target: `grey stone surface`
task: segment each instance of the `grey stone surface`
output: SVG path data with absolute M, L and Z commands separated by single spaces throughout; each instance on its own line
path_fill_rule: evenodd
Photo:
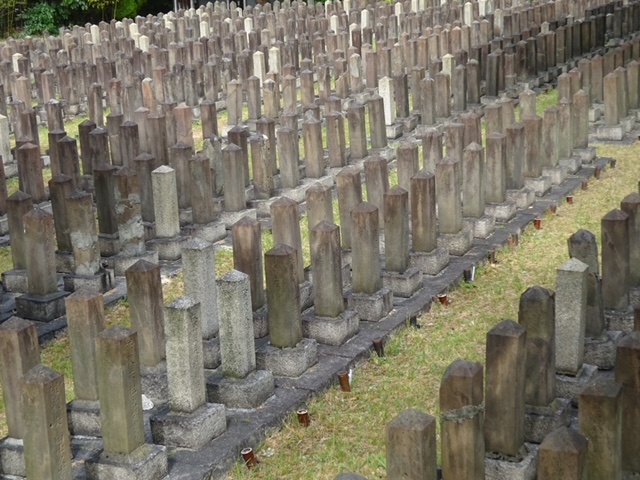
M 387 288 L 383 288 L 372 294 L 362 294 L 353 292 L 349 292 L 346 297 L 347 299 L 348 308 L 357 312 L 362 321 L 376 322 L 381 320 L 390 312 L 393 307 L 393 292 Z
M 525 187 L 534 191 L 536 196 L 540 197 L 545 195 L 550 189 L 552 184 L 551 178 L 547 176 L 543 176 L 536 178 L 525 178 Z
M 430 252 L 410 252 L 410 265 L 421 269 L 422 273 L 426 275 L 438 275 L 449 263 L 449 252 L 444 248 L 436 248 Z
M 249 276 L 233 269 L 216 282 L 219 292 L 217 308 L 220 316 L 220 346 L 224 376 L 234 378 L 244 378 L 256 368 L 253 326 L 253 315 L 251 309 L 251 297 Z
M 579 396 L 582 391 L 594 378 L 598 369 L 597 367 L 593 365 L 583 364 L 575 376 L 557 374 L 556 379 L 556 390 L 558 398 L 563 398 L 570 399 L 573 404 L 577 404 Z
M 26 270 L 9 270 L 1 273 L 2 279 L 2 284 L 5 290 L 10 292 L 21 293 L 26 293 L 28 288 L 28 280 Z
M 518 209 L 526 209 L 534 203 L 535 199 L 535 193 L 532 189 L 524 188 L 519 190 L 507 190 L 506 195 L 508 201 L 513 201 L 516 205 Z
M 386 288 L 392 291 L 394 297 L 408 298 L 415 294 L 419 290 L 423 287 L 423 278 L 421 270 L 416 267 L 411 267 L 402 273 L 383 271 L 382 275 L 383 285 Z
M 523 456 L 516 461 L 512 461 L 492 458 L 487 457 L 485 463 L 485 478 L 488 480 L 535 480 L 536 476 L 538 459 L 538 446 L 531 444 L 525 444 L 523 448 L 526 449 Z
M 563 426 L 569 426 L 571 419 L 571 401 L 563 398 L 556 398 L 548 407 L 530 406 L 525 404 L 525 422 L 524 427 L 525 441 L 538 444 L 542 442 L 547 434 Z
M 267 370 L 278 376 L 297 377 L 303 374 L 306 370 L 317 362 L 318 358 L 318 345 L 316 341 L 311 339 L 303 338 L 294 348 L 278 348 L 268 344 L 259 347 L 256 352 L 256 365 L 259 370 Z
M 174 447 L 198 449 L 226 431 L 226 410 L 223 404 L 211 403 L 205 403 L 192 412 L 187 413 L 172 411 L 166 408 L 151 417 L 150 422 L 154 443 Z
M 615 365 L 616 347 L 618 340 L 622 338 L 623 334 L 621 331 L 605 331 L 600 337 L 594 338 L 585 338 L 584 362 L 590 365 L 595 365 L 601 370 L 609 370 L 613 369 Z
M 205 369 L 214 369 L 220 366 L 221 360 L 220 340 L 216 336 L 216 338 L 207 339 L 203 339 L 202 343 L 203 345 L 203 360 Z
M 69 424 L 69 430 L 72 435 L 80 435 L 96 437 L 101 437 L 101 423 L 99 403 L 98 401 L 79 400 L 75 399 L 67 405 L 67 413 Z
M 490 215 L 484 215 L 478 218 L 465 218 L 464 221 L 468 223 L 472 229 L 474 238 L 480 238 L 484 239 L 490 236 L 495 229 L 496 218 Z
M 573 257 L 557 269 L 556 304 L 556 370 L 561 373 L 576 375 L 583 362 L 586 314 L 588 265 Z
M 320 343 L 330 345 L 339 346 L 343 344 L 357 333 L 359 329 L 359 316 L 355 311 L 349 310 L 342 311 L 337 317 L 330 317 L 316 316 L 313 308 L 305 312 L 302 317 L 302 325 L 304 337 L 315 339 Z
M 98 461 L 90 461 L 86 463 L 87 479 L 92 480 L 159 480 L 164 479 L 168 472 L 167 447 L 155 445 L 143 444 L 130 454 L 126 455 L 116 455 L 103 453 Z
M 468 252 L 471 248 L 473 244 L 473 238 L 474 232 L 470 225 L 465 224 L 458 233 L 446 234 L 441 233 L 437 238 L 438 247 L 448 250 L 450 255 L 461 256 Z
M 64 298 L 70 293 L 62 291 L 38 296 L 26 294 L 16 298 L 16 312 L 17 316 L 28 319 L 44 322 L 48 322 L 64 315 L 65 311 L 65 307 Z
M 275 386 L 273 374 L 265 370 L 255 370 L 242 379 L 227 377 L 223 377 L 218 371 L 209 375 L 206 382 L 207 390 L 207 397 L 209 401 L 222 404 L 229 408 L 237 408 L 250 409 L 257 408 L 273 395 Z
M 6 437 L 0 440 L 0 471 L 6 475 L 11 475 L 22 478 L 26 476 L 24 453 L 23 444 L 22 440 L 11 437 Z

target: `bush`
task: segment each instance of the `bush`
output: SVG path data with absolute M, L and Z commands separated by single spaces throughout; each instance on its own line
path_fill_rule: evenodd
M 24 31 L 25 35 L 41 35 L 44 31 L 54 34 L 58 31 L 58 12 L 55 6 L 43 2 L 39 2 L 29 7 L 19 15 L 19 19 L 24 22 Z

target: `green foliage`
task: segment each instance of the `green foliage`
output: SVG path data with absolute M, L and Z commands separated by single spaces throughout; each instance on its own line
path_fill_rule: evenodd
M 29 7 L 19 15 L 19 20 L 24 21 L 24 33 L 27 35 L 40 35 L 46 31 L 52 34 L 56 33 L 58 28 L 59 14 L 57 8 L 53 5 L 43 2 L 39 2 Z

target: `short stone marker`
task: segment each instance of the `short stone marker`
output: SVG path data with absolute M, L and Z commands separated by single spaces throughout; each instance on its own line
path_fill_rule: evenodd
M 249 301 L 251 296 L 249 276 L 236 270 L 232 270 L 217 280 L 218 298 L 218 307 L 220 322 L 220 340 L 222 359 L 222 371 L 207 377 L 207 397 L 209 401 L 223 404 L 230 408 L 257 408 L 274 393 L 274 380 L 271 372 L 264 370 L 256 370 L 256 359 L 253 329 L 253 317 Z
M 436 441 L 436 418 L 413 409 L 409 409 L 402 412 L 386 425 L 386 457 L 387 479 L 415 479 L 436 480 L 437 476 Z
M 200 303 L 190 297 L 180 297 L 165 307 L 165 320 L 168 392 L 168 405 L 151 418 L 151 430 L 155 443 L 170 446 L 198 449 L 226 431 L 226 413 L 223 405 L 206 403 L 202 342 L 201 310 Z
M 585 479 L 585 474 L 588 470 L 586 461 L 587 453 L 592 447 L 586 437 L 574 430 L 567 427 L 561 427 L 547 435 L 540 446 L 539 451 L 538 480 L 552 480 L 556 479 L 577 480 L 581 480 Z

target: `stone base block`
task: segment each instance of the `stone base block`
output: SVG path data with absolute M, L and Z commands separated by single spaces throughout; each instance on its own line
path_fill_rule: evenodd
M 632 131 L 635 126 L 636 120 L 635 116 L 631 116 L 620 119 L 620 123 L 623 127 L 625 131 L 625 133 L 628 133 Z
M 615 367 L 616 347 L 618 341 L 623 335 L 621 331 L 610 331 L 604 333 L 600 338 L 585 338 L 584 362 L 588 364 L 597 366 L 599 370 L 610 370 Z
M 574 155 L 572 157 L 559 160 L 559 165 L 567 170 L 568 174 L 576 174 L 581 168 L 582 162 L 580 157 Z
M 0 473 L 7 475 L 13 475 L 19 477 L 26 477 L 26 471 L 24 455 L 23 440 L 11 437 L 5 437 L 0 442 Z
M 465 223 L 468 223 L 473 232 L 473 238 L 486 238 L 494 232 L 496 219 L 492 216 L 488 215 L 483 215 L 482 217 L 476 218 L 464 218 Z
M 168 396 L 168 387 L 166 362 L 161 362 L 157 365 L 152 367 L 145 366 L 141 366 L 141 384 L 143 393 L 155 404 L 161 404 L 166 403 Z
M 410 132 L 414 130 L 417 126 L 419 122 L 419 119 L 417 115 L 412 114 L 408 117 L 404 118 L 399 118 L 398 121 L 401 122 L 404 132 Z
M 5 235 L 9 233 L 8 223 L 8 219 L 6 215 L 7 214 L 0 216 L 0 235 Z
M 2 279 L 2 283 L 6 291 L 17 293 L 26 293 L 28 290 L 28 282 L 26 270 L 8 270 L 1 274 Z
M 606 309 L 605 312 L 605 318 L 608 331 L 620 331 L 624 333 L 628 333 L 634 331 L 634 315 L 632 311 L 618 311 Z
M 350 310 L 346 310 L 336 317 L 323 317 L 315 315 L 315 310 L 312 308 L 303 314 L 302 320 L 303 336 L 314 339 L 321 343 L 336 346 L 342 345 L 359 332 L 359 315 L 354 311 Z
M 419 268 L 423 274 L 430 275 L 438 275 L 449 263 L 449 253 L 447 249 L 443 248 L 437 248 L 429 252 L 410 252 L 410 266 Z
M 589 122 L 593 123 L 597 122 L 600 118 L 601 116 L 601 112 L 599 108 L 593 108 L 591 109 L 590 109 L 588 114 L 589 120 Z
M 182 249 L 188 240 L 188 238 L 181 235 L 169 238 L 156 238 L 146 242 L 147 247 L 149 250 L 157 252 L 158 258 L 161 260 L 176 260 L 181 259 Z
M 222 222 L 211 222 L 213 223 L 198 225 L 200 224 L 193 224 L 185 227 L 185 233 L 192 237 L 199 238 L 205 241 L 213 243 L 225 238 L 227 234 L 225 224 Z
M 545 407 L 525 405 L 525 422 L 524 427 L 525 441 L 540 444 L 547 434 L 558 428 L 569 425 L 571 420 L 571 404 L 570 400 L 561 398 L 556 398 L 550 405 Z
M 100 293 L 105 293 L 113 288 L 113 281 L 111 273 L 105 270 L 101 270 L 96 275 L 65 275 L 63 278 L 64 290 L 68 292 L 74 292 L 81 289 L 86 289 Z
M 403 125 L 399 124 L 395 124 L 391 125 L 387 125 L 386 128 L 386 133 L 387 139 L 395 140 L 401 136 L 403 132 Z
M 273 375 L 270 371 L 262 370 L 257 370 L 248 374 L 245 378 L 241 379 L 230 378 L 224 377 L 218 372 L 208 378 L 206 384 L 208 401 L 222 404 L 229 408 L 235 408 L 252 409 L 258 407 L 274 394 L 275 385 Z
M 87 461 L 86 466 L 87 479 L 91 480 L 158 480 L 162 479 L 167 475 L 168 469 L 168 464 L 166 447 L 157 445 L 144 444 L 128 455 L 122 455 L 103 452 L 100 456 L 97 462 Z
M 226 431 L 226 410 L 224 405 L 213 403 L 206 403 L 191 413 L 175 412 L 166 407 L 150 418 L 151 430 L 154 444 L 193 449 L 199 449 L 206 444 Z
M 512 200 L 508 200 L 502 203 L 487 203 L 485 206 L 485 214 L 494 217 L 496 222 L 506 223 L 512 219 L 515 216 L 517 208 L 516 207 L 516 203 Z
M 598 140 L 613 141 L 620 141 L 624 138 L 625 132 L 625 127 L 621 124 L 613 126 L 600 125 L 597 129 L 597 133 L 596 133 Z
M 306 280 L 299 284 L 301 312 L 309 308 L 313 305 L 314 298 L 313 293 L 313 285 L 311 281 Z
M 561 374 L 556 374 L 556 390 L 558 397 L 563 398 L 570 399 L 573 404 L 577 404 L 579 397 L 582 391 L 593 379 L 597 371 L 597 367 L 593 365 L 583 364 L 576 376 L 573 376 Z
M 596 157 L 596 151 L 595 147 L 585 147 L 587 148 L 574 149 L 574 155 L 580 158 L 583 165 L 587 164 L 591 164 L 595 161 Z
M 237 212 L 230 212 L 224 211 L 220 213 L 220 221 L 224 224 L 226 229 L 230 229 L 238 220 L 247 216 L 253 219 L 257 219 L 257 213 L 255 209 L 247 209 Z
M 109 257 L 117 254 L 120 250 L 120 244 L 119 237 L 118 233 L 112 234 L 108 234 L 98 233 L 98 240 L 99 248 L 101 256 L 105 257 Z
M 268 335 L 269 331 L 268 322 L 267 309 L 266 305 L 258 310 L 253 312 L 253 320 L 254 334 L 254 338 L 262 338 Z
M 139 260 L 143 260 L 157 265 L 159 260 L 158 255 L 158 251 L 144 251 L 146 252 L 136 255 L 124 255 L 122 252 L 109 258 L 108 261 L 113 269 L 116 276 L 124 276 L 127 269 L 137 262 Z
M 640 473 L 636 472 L 626 471 L 622 471 L 621 478 L 621 480 L 640 480 Z
M 220 343 L 219 338 L 215 337 L 208 339 L 203 339 L 203 348 L 204 368 L 209 369 L 213 369 L 218 368 L 221 364 L 221 356 Z
M 269 343 L 257 349 L 256 354 L 256 365 L 259 370 L 267 370 L 275 375 L 289 377 L 298 377 L 303 374 L 306 370 L 317 363 L 318 357 L 318 344 L 316 340 L 312 339 L 303 338 L 294 348 L 278 348 L 273 346 Z
M 53 292 L 55 293 L 42 296 L 37 296 L 24 294 L 16 298 L 16 315 L 26 319 L 44 322 L 48 322 L 64 315 L 66 311 L 64 299 L 70 293 L 66 291 Z
M 348 309 L 356 311 L 362 321 L 376 322 L 385 317 L 393 309 L 393 295 L 392 291 L 384 287 L 373 294 L 365 294 L 350 292 L 347 295 Z
M 73 273 L 75 269 L 75 263 L 73 253 L 69 252 L 57 251 L 55 252 L 56 272 L 65 273 Z
M 559 166 L 554 167 L 547 167 L 543 168 L 543 176 L 549 177 L 552 185 L 558 185 L 562 184 L 565 180 L 567 176 L 567 170 Z
M 528 188 L 534 191 L 536 196 L 540 197 L 543 196 L 550 190 L 552 182 L 550 177 L 544 176 L 536 178 L 525 178 L 525 188 Z
M 67 406 L 67 410 L 69 430 L 72 435 L 79 435 L 97 437 L 101 437 L 101 422 L 99 401 L 76 400 L 71 401 Z
M 489 456 L 485 457 L 485 480 L 535 480 L 537 475 L 538 453 L 539 455 L 538 446 L 531 444 L 525 444 L 523 447 L 523 456 L 512 459 L 506 459 Z
M 535 199 L 535 192 L 527 188 L 523 188 L 518 190 L 507 190 L 506 194 L 508 201 L 513 201 L 516 205 L 517 209 L 526 209 L 534 203 Z
M 416 267 L 411 267 L 403 273 L 391 272 L 386 271 L 382 273 L 383 286 L 393 292 L 394 297 L 408 298 L 415 294 L 419 290 L 423 287 L 423 278 L 421 270 Z
M 370 155 L 375 156 L 379 156 L 385 159 L 388 163 L 396 159 L 396 152 L 395 148 L 388 146 L 387 147 L 375 149 L 369 149 Z
M 463 225 L 463 227 L 458 233 L 452 234 L 440 234 L 437 239 L 438 247 L 447 249 L 450 255 L 461 256 L 471 249 L 474 237 L 472 228 L 468 225 Z

